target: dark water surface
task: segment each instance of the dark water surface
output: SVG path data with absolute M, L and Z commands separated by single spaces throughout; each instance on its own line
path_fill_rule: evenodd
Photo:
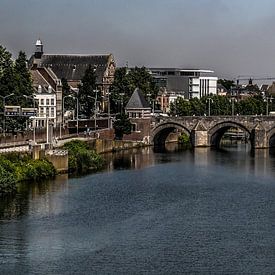
M 0 274 L 275 274 L 275 154 L 266 150 L 257 151 L 253 154 L 242 146 L 219 151 L 200 149 L 190 151 L 163 153 L 154 153 L 151 148 L 118 154 L 111 158 L 110 165 L 107 171 L 68 180 L 65 176 L 59 177 L 56 181 L 27 188 L 23 186 L 15 198 L 0 202 Z

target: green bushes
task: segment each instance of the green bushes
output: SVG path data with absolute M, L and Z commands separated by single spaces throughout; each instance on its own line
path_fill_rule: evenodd
M 104 162 L 101 156 L 89 149 L 88 145 L 86 143 L 79 140 L 76 140 L 69 142 L 64 145 L 64 148 L 68 150 L 69 158 L 69 171 L 71 172 L 84 173 L 90 170 L 97 170 L 103 167 Z
M 11 173 L 6 170 L 1 166 L 0 167 L 0 196 L 4 195 L 5 194 L 11 193 L 16 191 L 16 181 L 15 177 Z
M 182 133 L 178 138 L 178 142 L 183 145 L 187 146 L 191 146 L 190 139 L 188 135 L 184 133 Z
M 16 183 L 24 181 L 40 181 L 54 177 L 56 173 L 55 169 L 51 163 L 45 159 L 39 160 L 34 160 L 27 154 L 11 153 L 13 154 L 1 155 L 0 158 L 0 196 L 5 194 L 10 193 L 16 190 Z

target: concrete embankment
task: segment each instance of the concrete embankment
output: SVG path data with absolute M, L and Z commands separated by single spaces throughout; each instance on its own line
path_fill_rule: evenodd
M 82 138 L 81 140 L 86 142 L 89 146 L 89 148 L 99 154 L 118 151 L 123 150 L 140 147 L 148 146 L 142 142 L 138 141 L 113 140 L 105 139 L 98 139 L 92 138 L 84 139 Z M 61 149 L 47 150 L 41 150 L 39 145 L 33 148 L 33 159 L 37 159 L 45 157 L 51 162 L 59 173 L 64 173 L 68 172 L 68 155 L 67 151 Z
M 90 149 L 95 150 L 95 152 L 100 154 L 103 153 L 112 152 L 134 148 L 145 146 L 145 144 L 139 141 L 135 141 L 115 140 L 95 139 L 90 139 L 92 140 L 87 140 L 88 146 L 89 144 Z

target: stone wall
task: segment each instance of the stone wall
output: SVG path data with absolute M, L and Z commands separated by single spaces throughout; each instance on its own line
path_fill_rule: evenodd
M 138 141 L 134 142 L 135 141 L 114 140 L 96 139 L 91 139 L 93 140 L 88 140 L 87 142 L 90 148 L 91 149 L 95 150 L 98 153 L 104 153 L 111 152 L 115 151 L 129 149 L 144 146 L 144 143 Z

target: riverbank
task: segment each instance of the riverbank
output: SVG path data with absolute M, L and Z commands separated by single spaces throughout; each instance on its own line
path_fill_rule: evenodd
M 66 171 L 62 170 L 63 173 L 66 172 L 70 174 L 77 174 L 79 175 L 97 171 L 103 168 L 106 164 L 101 154 L 136 148 L 145 147 L 145 143 L 129 141 L 111 140 L 91 139 L 85 140 L 74 139 L 63 144 L 62 149 L 67 150 L 66 161 L 68 164 L 64 165 L 65 159 L 59 154 L 55 156 L 54 154 L 47 155 L 44 151 L 40 149 L 33 152 L 33 156 L 26 152 L 24 153 L 10 153 L 0 155 L 0 197 L 16 192 L 18 183 L 25 181 L 26 182 L 38 182 L 52 178 L 61 171 L 57 165 L 62 162 L 62 167 L 66 167 Z M 34 160 L 32 158 L 39 158 Z
M 34 160 L 31 158 L 30 154 L 26 153 L 8 153 L 10 154 L 0 155 L 0 197 L 9 194 L 16 192 L 17 184 L 21 182 L 37 182 L 48 179 L 52 178 L 56 175 L 56 171 L 52 163 L 46 159 Z

